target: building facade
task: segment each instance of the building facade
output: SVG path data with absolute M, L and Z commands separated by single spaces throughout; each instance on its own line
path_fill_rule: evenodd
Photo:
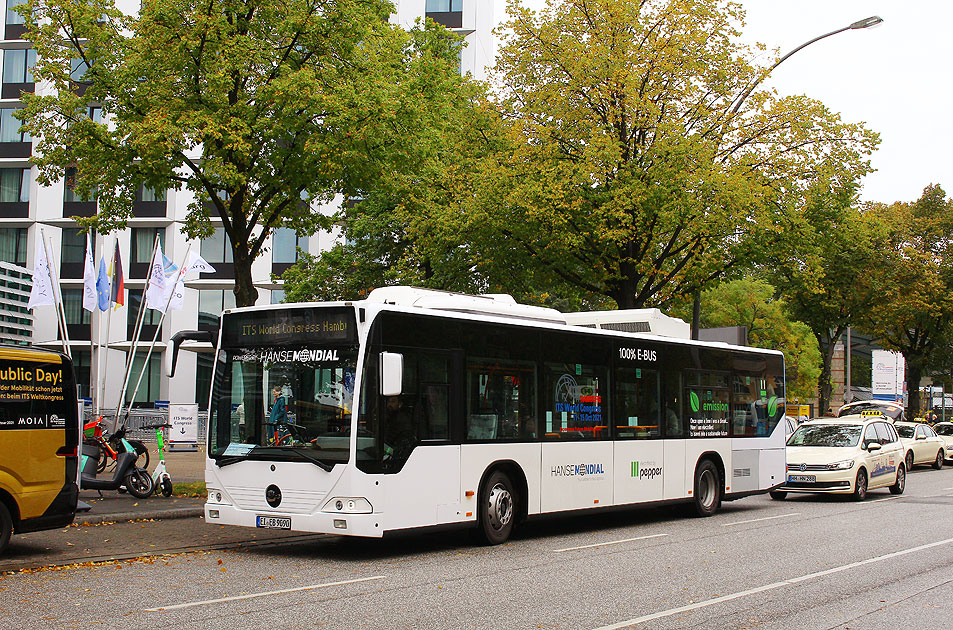
M 40 187 L 32 164 L 33 142 L 13 114 L 21 105 L 21 93 L 44 89 L 33 82 L 32 69 L 37 57 L 25 38 L 26 27 L 14 8 L 25 0 L 5 0 L 5 24 L 0 49 L 2 57 L 2 83 L 0 87 L 0 343 L 29 343 L 58 349 L 62 346 L 53 307 L 26 308 L 33 269 L 42 234 L 49 253 L 51 269 L 61 289 L 71 353 L 76 367 L 79 398 L 90 398 L 95 388 L 104 409 L 116 407 L 122 387 L 124 366 L 133 346 L 133 335 L 156 236 L 168 258 L 179 265 L 189 247 L 198 251 L 217 271 L 186 280 L 185 306 L 182 310 L 169 311 L 159 327 L 161 313 L 146 309 L 133 371 L 133 382 L 142 371 L 142 380 L 134 404 L 151 407 L 158 401 L 207 404 L 211 380 L 212 356 L 211 352 L 181 352 L 174 378 L 166 378 L 161 367 L 166 343 L 176 331 L 212 328 L 223 310 L 234 305 L 234 277 L 230 252 L 221 223 L 211 238 L 190 242 L 182 232 L 192 195 L 187 191 L 141 189 L 136 195 L 133 217 L 122 232 L 96 236 L 95 261 L 105 257 L 108 265 L 118 238 L 128 293 L 123 307 L 91 313 L 82 308 L 83 276 L 86 239 L 73 217 L 90 217 L 98 211 L 95 199 L 82 199 L 71 191 L 69 172 L 54 186 Z M 390 21 L 408 27 L 426 16 L 466 37 L 460 59 L 461 71 L 483 80 L 495 56 L 493 0 L 399 0 Z M 281 273 L 296 261 L 297 247 L 314 254 L 329 248 L 340 235 L 324 232 L 302 237 L 287 229 L 278 229 L 271 237 L 271 247 L 253 263 L 253 278 L 259 291 L 258 304 L 276 303 L 284 299 L 280 282 L 272 281 L 272 273 Z M 340 206 L 341 199 L 327 205 L 313 205 L 313 211 L 331 214 Z M 97 108 L 91 105 L 90 117 L 97 118 Z

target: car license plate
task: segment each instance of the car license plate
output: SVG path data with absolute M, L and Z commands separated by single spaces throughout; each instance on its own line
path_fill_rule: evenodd
M 788 483 L 816 483 L 816 475 L 788 475 Z
M 274 517 L 272 516 L 256 515 L 256 526 L 259 528 L 280 529 L 291 530 L 291 517 Z

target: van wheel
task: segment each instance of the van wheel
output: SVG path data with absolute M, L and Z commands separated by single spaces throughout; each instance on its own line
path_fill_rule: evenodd
M 787 497 L 787 492 L 783 491 L 771 491 L 769 494 L 772 499 L 777 500 L 783 500 Z
M 517 496 L 513 488 L 513 484 L 507 475 L 500 471 L 495 471 L 489 476 L 481 489 L 479 496 L 480 503 L 478 515 L 478 528 L 477 532 L 480 540 L 486 544 L 495 545 L 505 542 L 511 534 L 515 524 Z
M 895 484 L 890 486 L 889 489 L 892 494 L 897 495 L 902 494 L 905 488 L 905 467 L 901 464 L 898 468 Z
M 855 482 L 855 486 L 852 498 L 857 501 L 862 501 L 867 497 L 868 482 L 867 475 L 864 469 L 859 469 Z
M 721 503 L 721 489 L 720 476 L 716 467 L 709 459 L 702 460 L 696 469 L 694 483 L 694 505 L 696 515 L 702 517 L 710 516 L 716 513 Z
M 4 503 L 0 502 L 0 554 L 1 556 L 8 544 L 12 534 L 13 528 L 12 518 L 8 509 Z

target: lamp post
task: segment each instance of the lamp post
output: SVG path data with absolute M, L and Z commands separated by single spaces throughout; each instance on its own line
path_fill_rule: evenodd
M 757 86 L 776 68 L 783 62 L 799 51 L 816 42 L 848 30 L 854 30 L 870 28 L 878 25 L 884 21 L 878 16 L 872 16 L 855 22 L 847 26 L 829 32 L 816 37 L 803 43 L 784 55 L 765 71 L 748 87 L 740 95 L 729 113 L 729 119 L 737 113 L 744 102 Z M 691 331 L 691 339 L 698 339 L 700 324 L 700 289 L 698 289 L 694 296 Z

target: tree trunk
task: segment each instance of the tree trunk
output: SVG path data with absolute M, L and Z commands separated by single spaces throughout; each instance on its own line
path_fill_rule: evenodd
M 905 379 L 908 398 L 908 404 L 906 410 L 907 420 L 911 421 L 920 415 L 921 406 L 919 385 L 923 374 L 923 367 L 918 360 L 909 358 L 905 354 L 906 372 Z
M 253 283 L 251 266 L 253 261 L 250 257 L 248 252 L 247 245 L 239 243 L 239 247 L 233 247 L 234 273 L 235 282 L 234 293 L 237 307 L 251 306 L 255 305 L 259 293 Z
M 838 329 L 834 335 L 821 335 L 815 334 L 820 348 L 822 352 L 822 370 L 818 381 L 819 403 L 818 416 L 827 415 L 829 410 L 833 411 L 830 407 L 832 392 L 832 385 L 831 381 L 832 371 L 832 361 L 836 343 L 843 332 L 843 329 Z

